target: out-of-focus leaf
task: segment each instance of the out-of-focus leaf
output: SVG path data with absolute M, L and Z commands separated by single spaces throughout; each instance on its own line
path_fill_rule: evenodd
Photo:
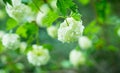
M 45 3 L 43 1 L 45 0 L 29 0 L 29 4 L 28 4 L 34 12 L 36 12 L 40 11 L 40 8 L 39 7 L 43 4 Z M 23 0 L 23 2 L 26 2 L 26 0 Z M 27 2 L 28 2 L 28 1 L 27 0 Z
M 11 5 L 12 5 L 12 1 L 10 0 L 3 0 L 3 1 L 5 4 L 8 3 Z
M 26 23 L 24 24 L 17 29 L 16 33 L 20 35 L 25 38 L 27 38 L 31 36 L 35 35 L 36 31 L 38 30 L 36 24 L 32 23 Z
M 7 30 L 10 30 L 16 27 L 18 24 L 14 19 L 10 18 L 9 18 L 7 22 Z
M 51 45 L 49 44 L 43 44 L 43 47 L 51 51 L 52 50 L 55 48 Z
M 89 0 L 79 0 L 80 3 L 84 5 L 86 5 L 91 1 Z
M 60 16 L 55 12 L 50 11 L 43 19 L 43 22 L 45 26 L 49 26 L 53 24 L 52 23 Z
M 101 1 L 96 1 L 96 7 L 98 18 L 99 23 L 103 24 L 106 19 L 106 11 L 107 5 L 106 0 L 99 0 Z
M 57 0 L 57 6 L 61 13 L 65 16 L 67 14 L 68 10 L 70 10 L 74 12 L 76 11 L 77 7 L 73 1 L 74 0 Z
M 64 68 L 68 68 L 72 67 L 71 63 L 69 61 L 65 60 L 64 59 L 61 63 L 62 67 Z
M 88 26 L 87 25 L 84 31 L 84 34 L 88 35 L 89 36 L 90 36 L 100 33 L 100 28 L 101 30 L 100 26 L 97 25 L 96 21 L 92 21 Z
M 23 26 L 21 26 L 17 28 L 16 33 L 25 38 L 27 38 L 27 29 Z
M 113 52 L 117 52 L 119 49 L 114 46 L 110 45 L 109 47 L 108 45 L 108 50 Z

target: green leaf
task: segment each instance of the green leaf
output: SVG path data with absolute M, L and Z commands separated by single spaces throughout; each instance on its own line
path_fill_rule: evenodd
M 9 20 L 8 18 L 7 25 L 7 30 L 10 30 L 16 27 L 18 24 L 14 19 L 10 18 Z
M 101 27 L 97 25 L 95 24 L 97 24 L 96 20 L 94 20 L 90 22 L 89 25 L 87 25 L 84 31 L 84 34 L 90 36 L 97 34 L 100 34 Z M 91 28 L 92 28 L 92 29 L 91 30 Z
M 79 0 L 80 3 L 84 5 L 86 5 L 91 1 L 89 0 Z
M 52 51 L 54 48 L 52 45 L 48 44 L 43 44 L 42 46 L 50 51 Z
M 16 33 L 25 38 L 27 38 L 27 29 L 23 26 L 21 26 L 17 28 Z
M 37 27 L 34 23 L 26 23 L 24 24 L 17 29 L 16 32 L 18 34 L 24 38 L 27 38 L 36 34 L 36 32 L 37 30 L 38 32 Z
M 80 13 L 72 13 L 71 16 L 75 19 L 79 21 L 81 20 L 81 16 Z
M 43 21 L 44 25 L 48 27 L 48 26 L 52 25 L 52 24 L 59 16 L 56 12 L 50 11 L 43 19 Z
M 70 10 L 74 12 L 76 11 L 77 7 L 73 1 L 71 0 L 57 0 L 57 6 L 58 8 L 64 16 L 67 14 L 68 10 Z
M 6 5 L 8 2 L 11 6 L 12 5 L 12 1 L 10 0 L 4 0 L 3 1 Z

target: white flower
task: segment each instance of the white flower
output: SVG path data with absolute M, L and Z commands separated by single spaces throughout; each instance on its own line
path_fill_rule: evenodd
M 70 61 L 73 65 L 74 66 L 79 66 L 81 64 L 85 64 L 86 59 L 84 55 L 81 51 L 78 51 L 75 49 L 71 51 L 69 56 L 70 60 Z
M 92 46 L 92 42 L 89 38 L 85 36 L 81 36 L 81 38 L 80 36 L 78 41 L 79 45 L 82 49 L 86 49 L 91 47 Z
M 21 38 L 16 34 L 5 34 L 2 39 L 2 43 L 5 48 L 12 49 L 17 49 L 19 46 L 20 42 L 19 38 Z
M 5 32 L 4 31 L 0 31 L 0 39 L 2 39 L 2 38 L 5 34 Z
M 39 66 L 44 65 L 48 62 L 50 58 L 49 51 L 46 49 L 42 47 L 44 46 L 33 45 L 32 48 L 33 46 L 33 50 L 29 51 L 27 54 L 27 58 L 29 62 L 30 63 L 36 66 Z
M 58 30 L 56 26 L 51 26 L 47 28 L 47 31 L 50 36 L 54 38 L 58 37 L 57 36 L 57 32 Z
M 34 16 L 32 15 L 34 15 L 30 7 L 26 5 L 21 3 L 21 0 L 12 0 L 12 7 L 11 5 L 7 3 L 6 8 L 6 10 L 9 16 L 14 19 L 18 21 L 23 21 L 21 22 L 29 21 L 29 22 L 33 20 L 34 20 Z
M 38 13 L 36 18 L 36 22 L 38 26 L 44 27 L 47 26 L 43 23 L 43 19 L 47 14 L 50 10 L 48 6 L 45 4 L 40 7 L 41 11 L 39 12 Z
M 46 14 L 41 12 L 40 11 L 37 15 L 36 22 L 38 26 L 44 27 L 43 21 L 43 17 L 44 18 Z
M 118 36 L 120 36 L 120 27 L 117 31 Z
M 62 41 L 63 42 L 72 42 L 77 41 L 80 36 L 82 35 L 84 27 L 82 24 L 82 21 L 77 21 L 71 17 L 67 18 L 66 17 L 66 21 L 65 19 L 64 22 L 60 24 L 60 28 L 58 30 L 58 40 Z
M 43 4 L 40 8 L 40 9 L 42 12 L 43 13 L 47 14 L 50 10 L 50 9 L 47 4 Z
M 20 45 L 20 51 L 23 52 L 24 52 L 27 47 L 27 43 L 25 42 L 21 42 Z

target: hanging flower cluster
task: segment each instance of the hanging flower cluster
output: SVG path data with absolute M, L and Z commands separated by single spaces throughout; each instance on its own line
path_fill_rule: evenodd
M 63 42 L 72 42 L 77 41 L 80 36 L 82 36 L 83 31 L 84 27 L 82 24 L 82 21 L 78 21 L 71 17 L 69 17 L 65 19 L 63 23 L 60 24 L 60 28 L 58 30 L 58 40 L 62 41 Z

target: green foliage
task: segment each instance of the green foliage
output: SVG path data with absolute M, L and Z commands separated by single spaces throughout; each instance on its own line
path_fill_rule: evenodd
M 89 35 L 93 36 L 91 35 L 95 34 L 99 34 L 100 32 L 100 28 L 97 24 L 96 21 L 92 21 L 88 26 L 86 26 L 84 33 L 84 34 Z M 92 29 L 91 30 L 91 28 L 92 28 Z
M 26 23 L 21 26 L 17 28 L 16 33 L 20 35 L 21 37 L 25 38 L 29 38 L 31 36 L 35 35 L 38 30 L 37 26 L 35 25 L 37 24 L 31 23 Z
M 56 20 L 58 20 L 56 19 L 60 16 L 55 12 L 51 11 L 49 11 L 47 15 L 43 18 L 43 22 L 47 27 L 52 25 L 52 23 Z
M 10 30 L 14 28 L 18 25 L 17 21 L 15 21 L 15 20 L 11 18 L 7 20 L 7 28 L 5 29 Z
M 5 4 L 8 3 L 12 5 L 12 1 L 10 0 L 3 0 L 3 1 Z
M 84 5 L 86 5 L 91 1 L 89 0 L 79 0 L 80 3 Z
M 62 15 L 66 16 L 64 15 L 68 14 L 69 9 L 70 10 L 74 12 L 75 12 L 77 8 L 74 2 L 72 1 L 74 0 L 57 0 L 57 6 L 62 14 Z
M 22 37 L 27 38 L 27 29 L 23 26 L 21 26 L 17 28 L 16 33 L 20 35 Z
M 75 13 L 71 13 L 71 17 L 72 17 L 78 21 L 81 21 L 81 17 L 80 13 L 76 12 Z

